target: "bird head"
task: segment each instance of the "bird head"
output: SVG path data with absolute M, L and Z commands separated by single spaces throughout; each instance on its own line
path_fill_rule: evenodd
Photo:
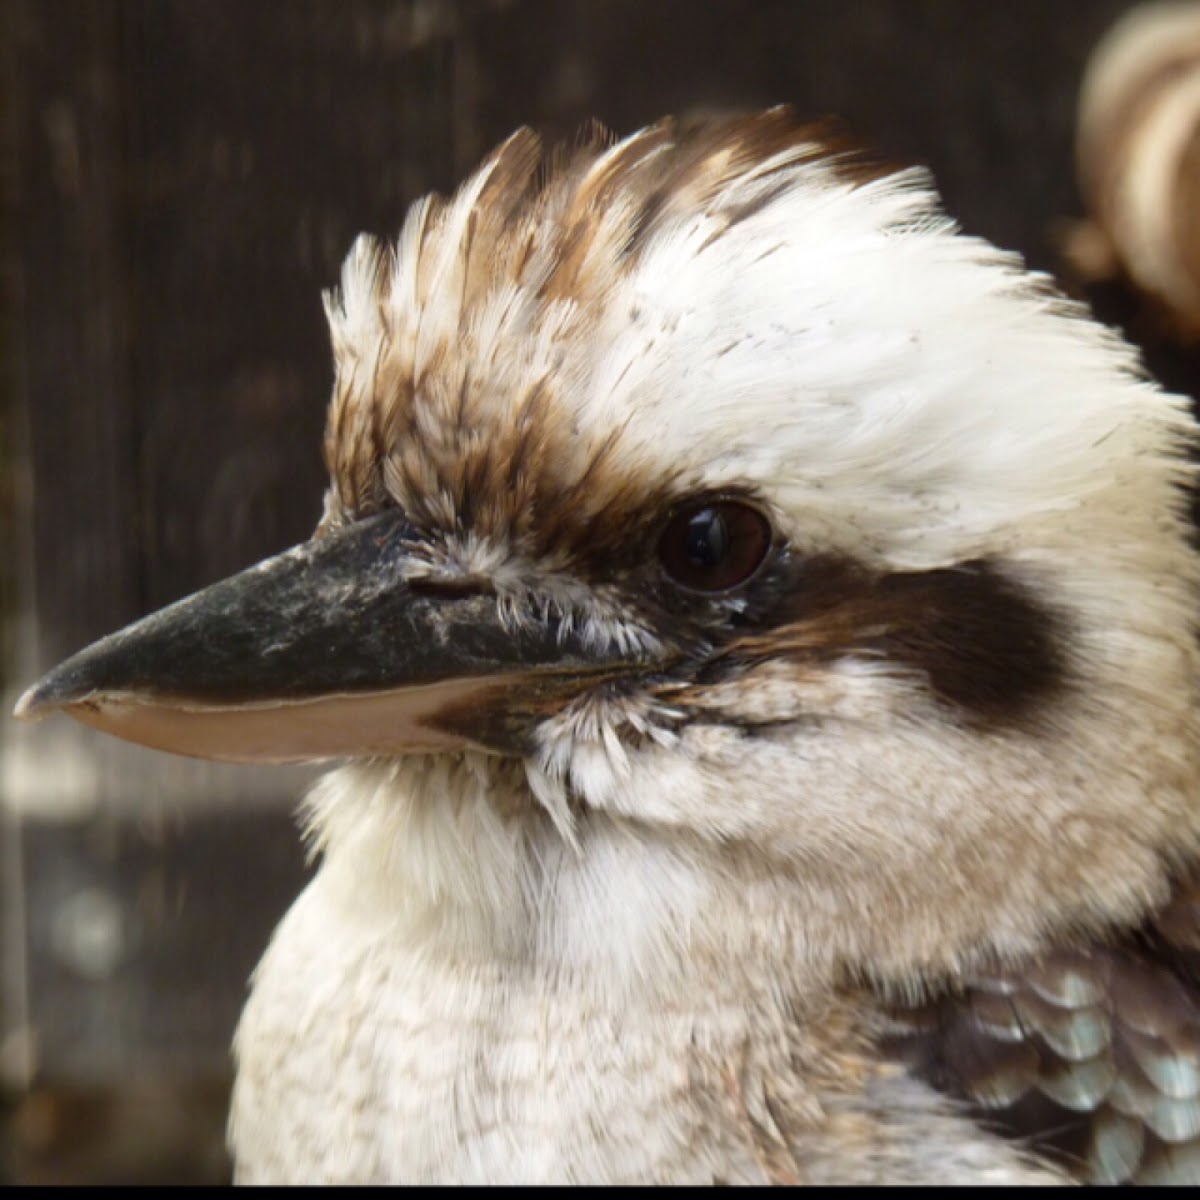
M 324 445 L 332 481 L 313 540 L 108 637 L 56 669 L 21 700 L 25 714 L 58 708 L 110 733 L 176 752 L 246 761 L 349 758 L 313 795 L 313 820 L 329 855 L 345 843 L 380 855 L 405 842 L 409 875 L 429 874 L 428 896 L 522 890 L 526 906 L 554 905 L 546 865 L 562 847 L 610 914 L 665 904 L 685 928 L 699 910 L 753 908 L 792 958 L 899 976 L 1027 950 L 1048 935 L 1130 921 L 1165 894 L 1172 871 L 1195 854 L 1200 830 L 1195 631 L 1198 572 L 1182 507 L 1194 428 L 1184 403 L 1139 376 L 1133 352 L 1010 255 L 955 231 L 921 170 L 892 170 L 780 110 L 686 127 L 666 121 L 616 143 L 598 135 L 555 159 L 525 130 L 502 144 L 452 198 L 417 202 L 393 245 L 360 238 L 327 305 L 337 372 Z M 431 849 L 430 812 L 454 828 Z M 515 868 L 498 846 L 535 846 Z M 472 882 L 447 885 L 439 854 Z

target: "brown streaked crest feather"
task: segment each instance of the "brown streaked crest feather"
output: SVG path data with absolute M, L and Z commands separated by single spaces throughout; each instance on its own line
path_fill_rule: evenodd
M 396 503 L 433 528 L 503 536 L 523 551 L 552 556 L 598 540 L 593 520 L 602 513 L 615 543 L 670 482 L 647 483 L 621 473 L 610 438 L 583 443 L 558 396 L 572 384 L 549 367 L 539 372 L 512 369 L 525 341 L 538 334 L 556 344 L 589 337 L 617 278 L 633 269 L 646 246 L 687 216 L 702 213 L 717 223 L 716 236 L 777 196 L 782 185 L 771 178 L 786 167 L 819 162 L 832 178 L 858 185 L 890 172 L 857 150 L 842 130 L 830 123 L 802 124 L 783 108 L 691 124 L 666 119 L 617 144 L 598 124 L 585 128 L 574 145 L 547 152 L 536 134 L 521 129 L 500 146 L 450 201 L 433 195 L 415 205 L 394 249 L 362 239 L 350 257 L 342 295 L 328 300 L 338 371 L 325 440 L 325 455 L 335 487 L 335 519 L 352 519 Z

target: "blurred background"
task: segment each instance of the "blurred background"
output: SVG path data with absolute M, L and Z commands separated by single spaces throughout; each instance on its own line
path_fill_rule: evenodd
M 1200 393 L 1200 361 L 1189 314 L 1122 256 L 1118 168 L 1133 162 L 1148 95 L 1180 71 L 1181 38 L 1166 38 L 1168 62 L 1142 73 L 1151 82 L 1096 134 L 1080 189 L 1075 134 L 1084 69 L 1103 34 L 1133 6 L 1120 0 L 1049 4 L 1038 0 L 492 0 L 0 0 L 0 677 L 7 714 L 20 691 L 60 658 L 121 624 L 307 536 L 319 516 L 323 483 L 320 440 L 331 368 L 320 301 L 356 232 L 396 233 L 408 204 L 428 189 L 450 190 L 492 145 L 521 123 L 561 139 L 591 116 L 625 133 L 665 113 L 790 103 L 803 115 L 839 114 L 891 158 L 928 164 L 951 212 L 967 230 L 1019 251 L 1140 343 L 1150 369 L 1176 390 Z M 27 729 L 0 714 L 0 1178 L 7 1182 L 218 1182 L 229 1178 L 223 1143 L 229 1042 L 251 969 L 307 872 L 291 813 L 308 773 L 219 768 L 118 745 L 60 718 Z M 1173 142 L 1182 172 L 1163 181 L 1160 211 L 1176 206 L 1174 264 L 1200 266 L 1200 119 Z

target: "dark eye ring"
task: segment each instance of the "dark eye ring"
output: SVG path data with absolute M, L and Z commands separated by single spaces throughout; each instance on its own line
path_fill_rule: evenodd
M 679 586 L 698 592 L 715 593 L 729 591 L 750 579 L 764 562 L 773 540 L 773 531 L 768 519 L 759 509 L 744 501 L 727 498 L 708 498 L 679 509 L 666 524 L 658 543 L 658 558 L 668 577 Z

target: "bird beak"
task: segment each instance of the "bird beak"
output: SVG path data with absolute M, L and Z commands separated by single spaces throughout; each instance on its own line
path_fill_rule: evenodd
M 298 762 L 330 757 L 385 755 L 471 746 L 509 754 L 526 752 L 535 724 L 596 683 L 647 665 L 626 651 L 599 651 L 553 615 L 505 624 L 496 596 L 470 579 L 447 583 L 419 577 L 419 536 L 398 513 L 390 512 L 329 532 L 167 607 L 86 648 L 49 673 L 21 697 L 14 715 L 37 718 L 57 709 L 117 737 L 176 753 L 235 762 Z

